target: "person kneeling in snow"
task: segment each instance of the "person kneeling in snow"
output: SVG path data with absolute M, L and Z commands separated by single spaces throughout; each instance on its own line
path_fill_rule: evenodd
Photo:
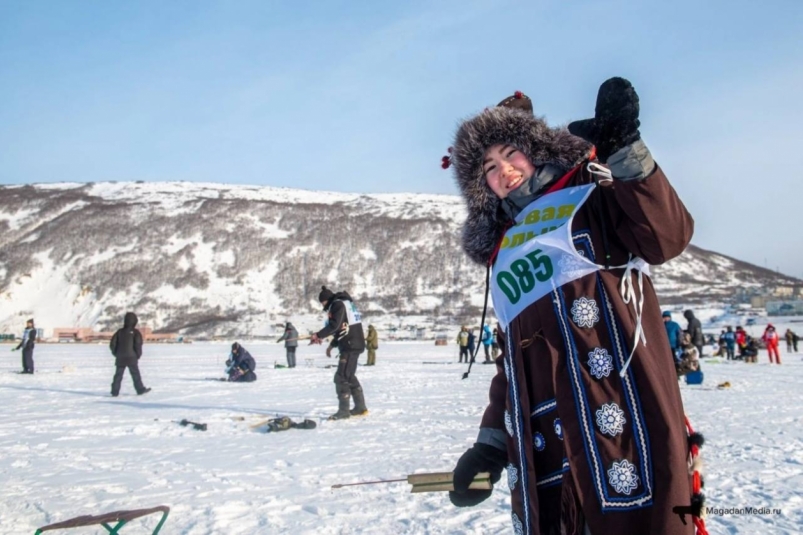
M 462 246 L 471 259 L 489 269 L 495 315 L 499 318 L 502 351 L 476 443 L 456 463 L 451 501 L 458 506 L 473 506 L 488 498 L 492 491 L 467 489 L 477 473 L 489 471 L 495 483 L 506 468 L 512 503 L 512 520 L 515 534 L 614 534 L 691 535 L 698 519 L 672 510 L 693 503 L 685 415 L 666 336 L 655 291 L 648 275 L 648 264 L 661 264 L 681 254 L 693 236 L 692 218 L 639 136 L 638 97 L 629 81 L 613 77 L 599 89 L 595 118 L 571 123 L 568 130 L 552 128 L 533 114 L 530 100 L 520 92 L 461 124 L 450 156 L 444 157 L 443 168 L 452 165 L 468 212 L 462 235 Z
M 230 359 L 226 363 L 229 368 L 229 372 L 228 381 L 233 382 L 251 382 L 256 381 L 257 377 L 254 371 L 256 366 L 255 360 L 246 349 L 236 342 L 232 346 Z
M 676 365 L 676 369 L 678 378 L 690 372 L 698 371 L 700 368 L 699 353 L 697 348 L 692 342 L 691 336 L 687 333 L 682 334 L 682 343 L 681 347 L 680 358 Z

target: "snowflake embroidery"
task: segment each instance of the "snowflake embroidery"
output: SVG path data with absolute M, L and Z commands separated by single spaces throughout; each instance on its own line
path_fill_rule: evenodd
M 618 492 L 629 496 L 633 490 L 638 487 L 639 481 L 639 477 L 635 474 L 636 470 L 635 466 L 625 459 L 618 462 L 614 461 L 611 467 L 607 472 L 610 485 Z
M 563 254 L 558 262 L 560 272 L 566 275 L 572 279 L 579 278 L 587 267 L 587 265 L 575 256 L 567 254 Z
M 510 491 L 514 490 L 515 487 L 518 480 L 518 471 L 515 465 L 514 466 L 512 463 L 507 466 L 508 484 Z
M 509 412 L 506 410 L 504 414 L 504 419 L 505 427 L 509 435 L 512 437 L 514 436 L 514 432 L 513 427 L 512 420 Z
M 579 327 L 583 327 L 592 328 L 599 320 L 599 309 L 595 300 L 584 297 L 581 297 L 574 301 L 571 309 L 573 320 Z
M 512 514 L 512 520 L 514 532 L 515 535 L 523 535 L 523 527 L 522 523 L 514 511 Z
M 592 375 L 598 379 L 609 376 L 610 372 L 613 371 L 612 357 L 605 348 L 594 348 L 594 351 L 588 353 L 588 364 Z
M 597 424 L 603 434 L 607 434 L 613 437 L 623 432 L 623 427 L 626 422 L 624 413 L 617 404 L 612 402 L 608 404 L 604 404 L 595 412 Z
M 541 432 L 535 432 L 533 439 L 534 448 L 538 451 L 543 451 L 545 448 L 545 439 Z
M 563 440 L 563 431 L 561 422 L 559 418 L 556 418 L 553 423 L 554 430 L 556 434 L 560 440 Z

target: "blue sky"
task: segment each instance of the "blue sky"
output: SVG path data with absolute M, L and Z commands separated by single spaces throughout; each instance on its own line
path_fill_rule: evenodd
M 642 135 L 696 219 L 695 244 L 803 278 L 803 241 L 798 214 L 803 196 L 803 170 L 795 157 L 803 144 L 803 38 L 803 2 L 797 1 L 445 1 L 372 2 L 320 1 L 33 1 L 0 0 L 0 184 L 119 180 L 184 180 L 283 186 L 328 191 L 457 193 L 451 174 L 438 167 L 459 121 L 519 89 L 531 96 L 539 113 L 555 125 L 592 115 L 598 84 L 614 74 L 630 78 L 642 98 Z

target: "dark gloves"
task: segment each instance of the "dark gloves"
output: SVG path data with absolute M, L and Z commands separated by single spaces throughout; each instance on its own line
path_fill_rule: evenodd
M 594 118 L 572 122 L 568 126 L 569 131 L 574 135 L 583 138 L 596 146 L 597 156 L 602 163 L 606 163 L 609 157 L 616 152 L 640 139 L 639 125 L 639 98 L 632 85 L 627 79 L 615 77 L 605 81 L 600 87 L 597 98 Z
M 467 450 L 458 461 L 454 471 L 453 481 L 455 490 L 449 493 L 450 500 L 456 506 L 461 507 L 474 506 L 490 497 L 492 490 L 468 490 L 469 486 L 478 473 L 489 472 L 491 476 L 491 483 L 497 483 L 501 477 L 501 473 L 507 462 L 507 453 L 493 446 L 481 443 L 475 443 L 473 447 Z

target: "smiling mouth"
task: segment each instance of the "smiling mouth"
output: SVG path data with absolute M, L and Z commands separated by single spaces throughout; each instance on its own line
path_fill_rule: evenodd
M 518 176 L 518 177 L 509 182 L 506 186 L 506 189 L 509 191 L 514 189 L 521 185 L 523 181 L 523 177 L 522 176 Z

